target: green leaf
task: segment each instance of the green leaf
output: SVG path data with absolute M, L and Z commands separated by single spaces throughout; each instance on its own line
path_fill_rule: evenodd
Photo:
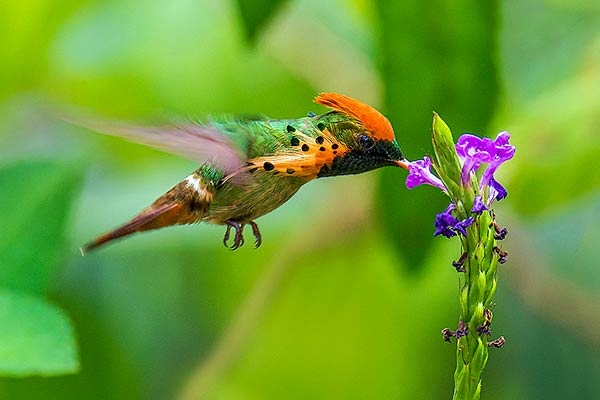
M 0 287 L 41 293 L 45 292 L 64 255 L 64 233 L 68 217 L 80 180 L 80 172 L 72 168 L 53 162 L 23 162 L 0 169 L 0 219 L 2 226 L 0 233 Z
M 455 134 L 466 131 L 484 134 L 496 107 L 498 84 L 495 62 L 498 19 L 497 2 L 470 0 L 434 0 L 426 2 L 415 0 L 400 1 L 392 0 L 377 0 L 378 26 L 381 30 L 380 41 L 381 67 L 385 90 L 386 113 L 394 126 L 397 139 L 408 159 L 418 159 L 431 152 L 430 135 L 431 111 L 437 110 L 453 128 Z M 447 199 L 444 195 L 432 196 L 430 191 L 418 187 L 408 194 L 396 171 L 383 170 L 379 191 L 379 201 L 382 206 L 382 223 L 387 233 L 397 243 L 397 249 L 413 268 L 418 268 L 430 247 L 433 237 L 432 223 L 435 215 L 447 206 Z
M 77 372 L 78 368 L 75 339 L 72 326 L 66 315 L 58 308 L 42 300 L 29 295 L 15 293 L 5 290 L 1 290 L 0 298 L 0 374 L 7 376 L 50 375 L 66 374 Z
M 252 1 L 242 0 L 238 0 L 237 3 L 248 38 L 252 42 L 255 40 L 257 35 L 275 14 L 279 8 L 283 6 L 286 0 L 256 0 Z
M 432 140 L 435 154 L 435 164 L 437 172 L 448 190 L 453 201 L 459 198 L 461 194 L 460 191 L 461 168 L 450 129 L 438 114 L 434 112 Z

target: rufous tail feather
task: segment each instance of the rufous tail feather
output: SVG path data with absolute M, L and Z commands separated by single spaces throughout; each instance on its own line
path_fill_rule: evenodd
M 179 203 L 168 203 L 158 206 L 152 206 L 142 212 L 125 224 L 98 237 L 80 248 L 82 255 L 98 247 L 106 244 L 114 240 L 139 232 L 156 229 L 172 225 L 184 224 L 193 222 L 188 208 Z

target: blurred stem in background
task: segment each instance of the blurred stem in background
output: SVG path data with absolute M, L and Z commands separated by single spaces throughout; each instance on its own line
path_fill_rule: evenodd
M 361 208 L 351 204 L 345 204 L 336 209 L 337 218 L 332 219 L 338 223 L 324 223 L 319 228 L 320 235 L 314 235 L 315 226 L 311 225 L 297 231 L 293 234 L 288 243 L 269 264 L 265 272 L 259 279 L 241 305 L 220 338 L 206 358 L 202 358 L 192 371 L 179 396 L 179 400 L 190 400 L 204 398 L 223 375 L 227 373 L 232 365 L 237 360 L 255 329 L 259 325 L 295 261 L 301 255 L 309 249 L 313 252 L 328 246 L 333 242 L 322 238 L 335 238 L 337 233 L 342 231 L 349 235 L 361 229 L 367 224 L 367 216 L 363 213 Z

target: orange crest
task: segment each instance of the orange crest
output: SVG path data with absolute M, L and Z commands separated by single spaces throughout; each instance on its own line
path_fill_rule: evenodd
M 377 110 L 366 104 L 347 96 L 334 93 L 321 93 L 314 99 L 315 103 L 323 105 L 334 110 L 345 114 L 359 121 L 366 130 L 370 132 L 374 138 L 391 141 L 395 138 L 392 126 L 388 119 Z

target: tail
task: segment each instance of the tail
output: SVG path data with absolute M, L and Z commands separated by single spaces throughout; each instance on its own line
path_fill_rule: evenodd
M 156 206 L 153 205 L 140 213 L 130 221 L 123 225 L 115 229 L 100 236 L 91 242 L 86 244 L 80 248 L 82 255 L 98 247 L 106 244 L 114 240 L 139 232 L 156 229 L 172 225 L 191 223 L 195 221 L 188 207 L 183 206 L 182 204 L 173 202 Z

